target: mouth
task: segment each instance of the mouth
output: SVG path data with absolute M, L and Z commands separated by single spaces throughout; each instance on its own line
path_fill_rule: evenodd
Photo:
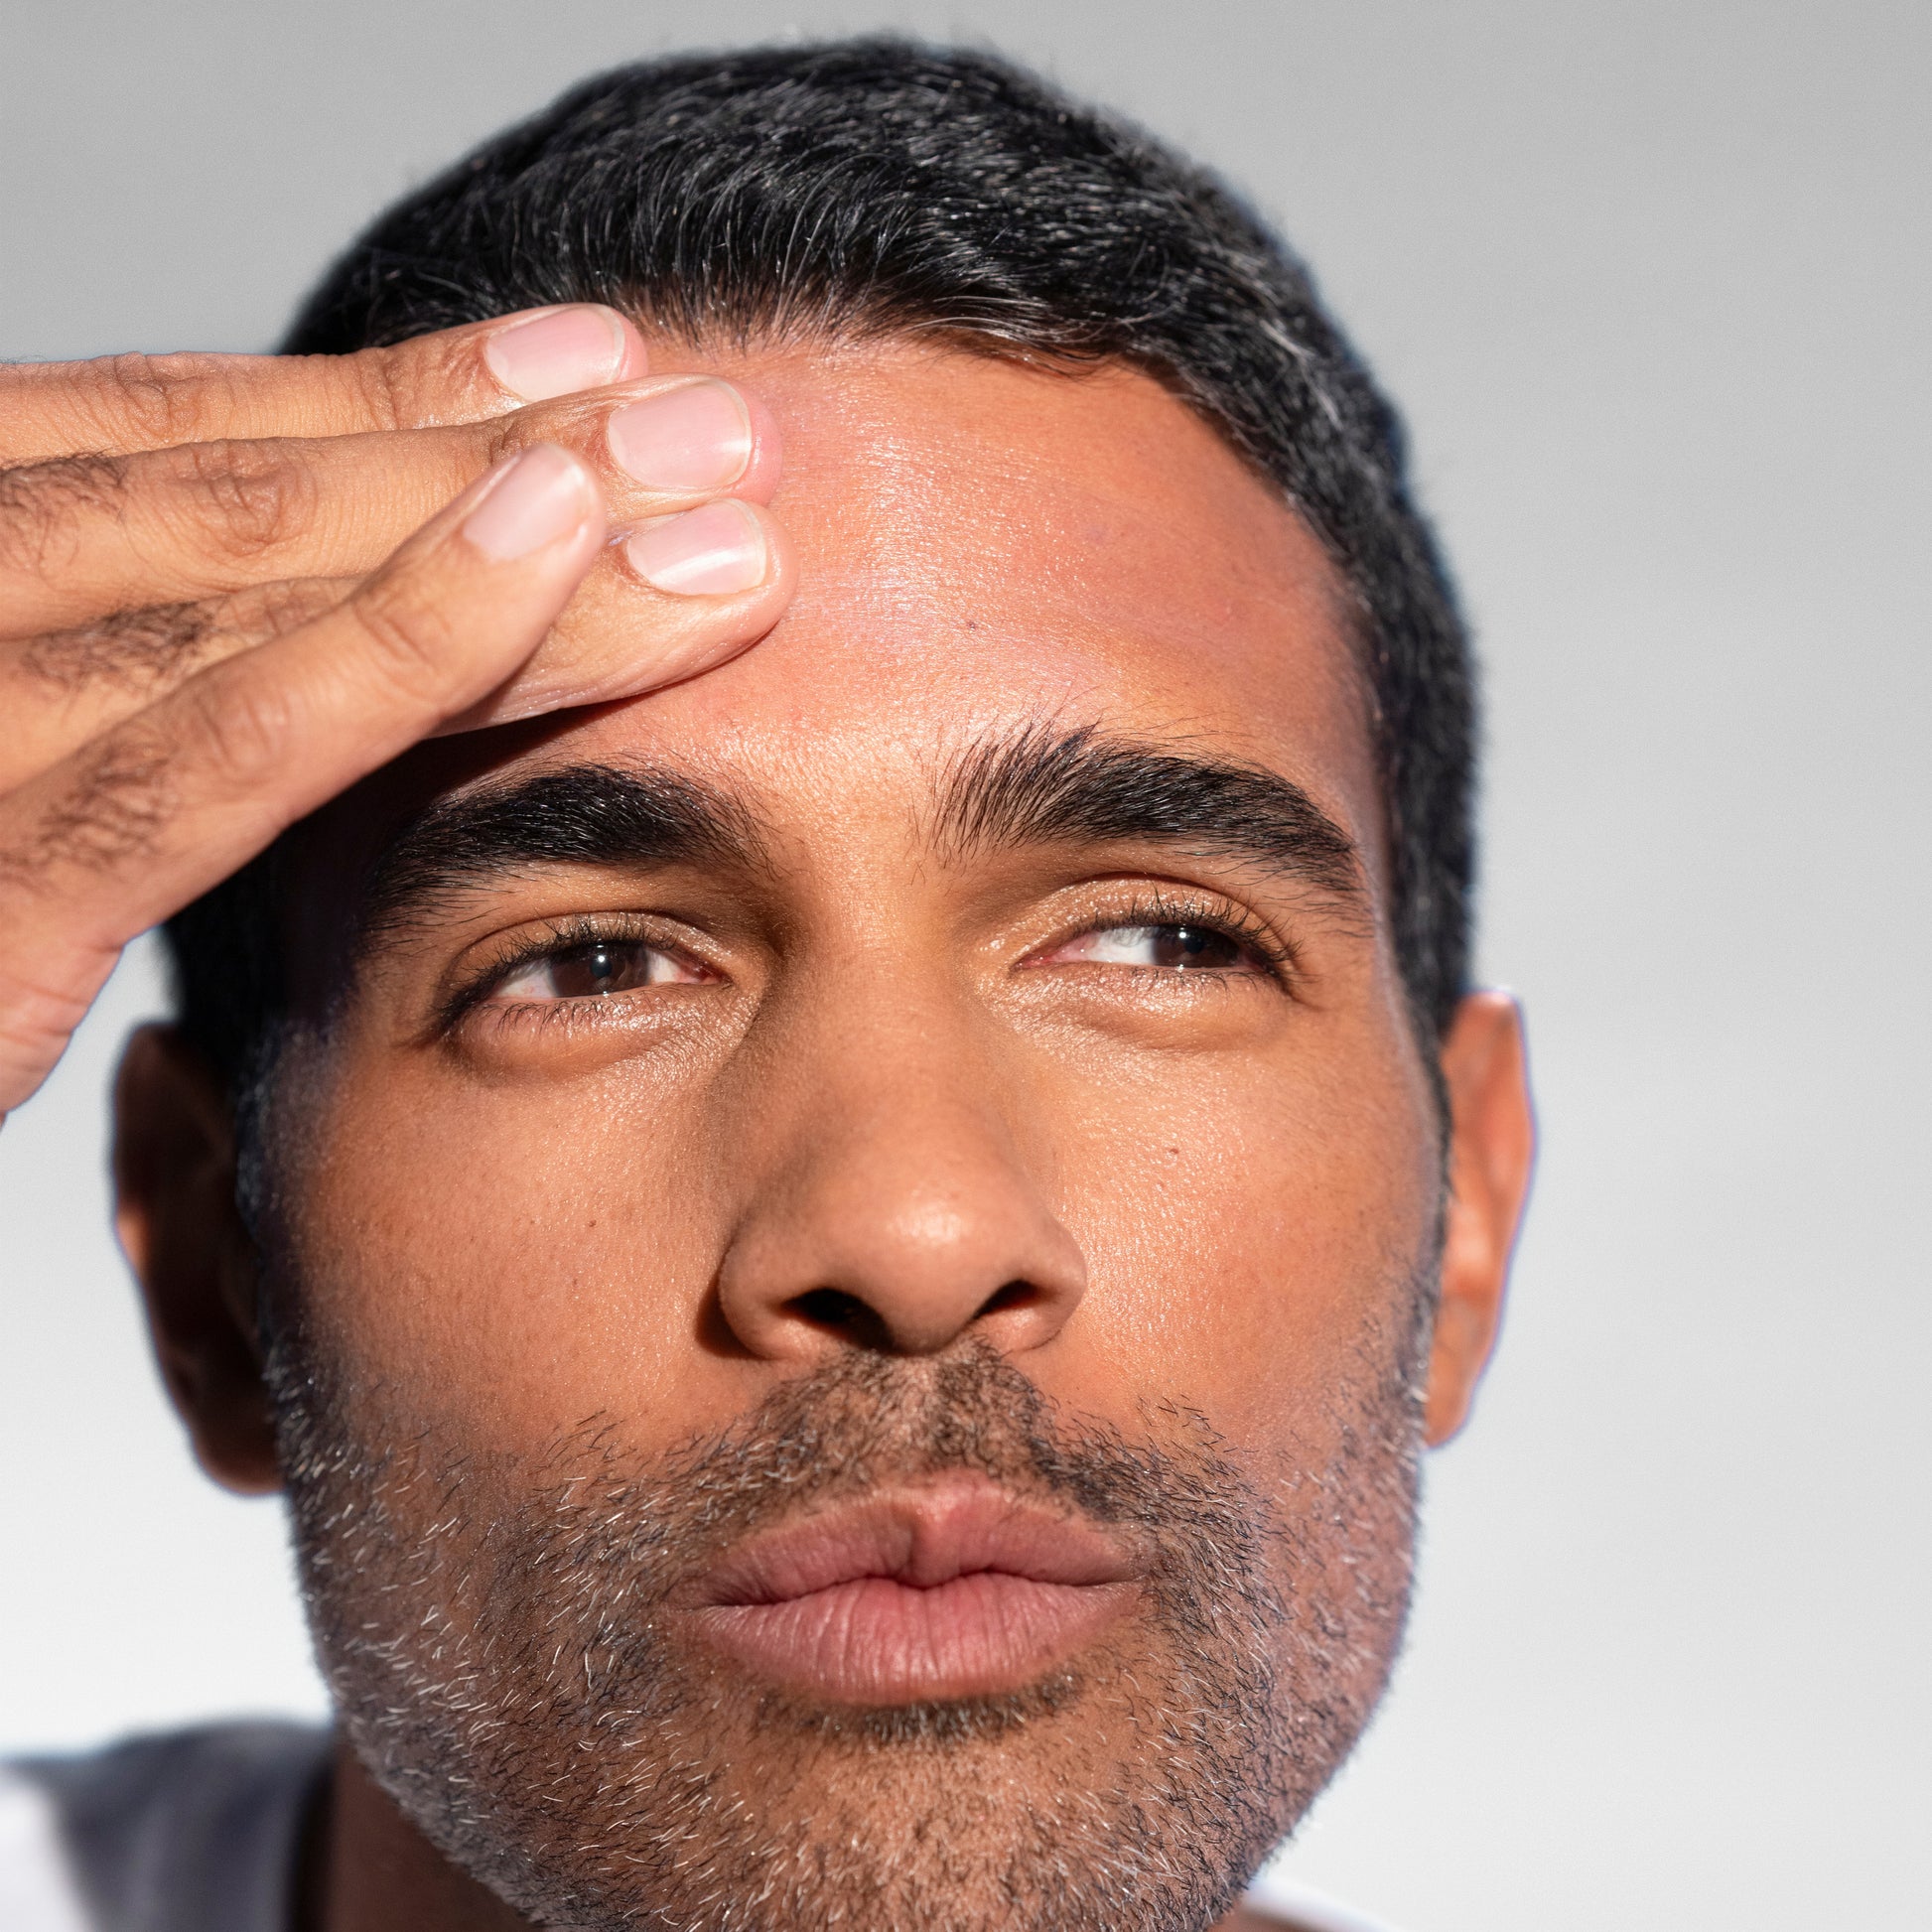
M 1033 1684 L 1095 1640 L 1133 1604 L 1142 1567 L 1097 1527 L 1015 1497 L 984 1478 L 964 1476 L 865 1497 L 764 1532 L 734 1548 L 703 1576 L 693 1621 L 706 1644 L 759 1677 L 817 1699 L 872 1707 L 995 1695 Z

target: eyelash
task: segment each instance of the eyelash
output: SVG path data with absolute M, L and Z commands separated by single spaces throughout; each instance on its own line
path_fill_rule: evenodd
M 497 950 L 445 1002 L 437 1023 L 442 1031 L 450 1031 L 488 1001 L 493 990 L 521 969 L 549 957 L 593 946 L 628 942 L 656 943 L 668 951 L 683 950 L 663 938 L 661 931 L 642 919 L 615 914 L 599 916 L 577 915 L 548 922 L 541 929 Z M 524 1001 L 504 1006 L 498 1018 L 525 1023 L 533 1017 L 542 1024 L 566 1023 L 579 1001 Z
M 1189 926 L 1206 929 L 1250 948 L 1266 963 L 1273 978 L 1291 989 L 1300 964 L 1295 950 L 1252 911 L 1218 896 L 1178 896 L 1157 892 L 1135 897 L 1124 908 L 1112 909 L 1062 935 L 1055 944 L 1115 928 L 1138 926 Z M 648 922 L 634 917 L 578 915 L 557 920 L 494 953 L 446 1001 L 438 1018 L 441 1031 L 452 1030 L 488 1001 L 491 991 L 526 966 L 558 954 L 596 945 L 654 941 L 674 950 Z M 524 1001 L 503 1007 L 498 1020 L 566 1025 L 580 1001 Z
M 1158 892 L 1133 898 L 1125 908 L 1099 915 L 1062 936 L 1055 944 L 1122 926 L 1188 926 L 1206 929 L 1252 949 L 1266 963 L 1272 976 L 1291 992 L 1301 967 L 1297 951 L 1251 910 L 1217 895 L 1178 896 Z

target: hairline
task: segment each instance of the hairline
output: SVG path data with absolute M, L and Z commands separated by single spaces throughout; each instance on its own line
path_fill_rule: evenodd
M 659 57 L 588 76 L 526 119 L 494 132 L 428 183 L 390 203 L 319 278 L 286 336 L 289 351 L 350 352 L 555 301 L 608 301 L 675 341 L 926 345 L 1073 377 L 1113 366 L 1144 374 L 1202 420 L 1306 526 L 1339 581 L 1330 604 L 1362 689 L 1391 929 L 1413 1036 L 1432 1070 L 1469 972 L 1478 692 L 1466 628 L 1434 535 L 1409 490 L 1402 424 L 1282 233 L 1211 170 L 1125 119 L 987 52 L 865 35 Z M 207 968 L 210 939 L 239 935 L 276 891 L 272 862 L 253 888 L 183 919 L 170 936 L 194 1005 L 181 1011 L 237 1079 L 251 1046 L 222 1011 L 246 1017 L 256 960 L 222 984 Z M 595 192 L 600 181 L 649 197 L 679 187 L 649 238 L 619 220 L 535 246 L 517 221 Z M 1040 255 L 1038 180 L 1095 196 L 1071 215 L 1071 244 L 1119 267 L 1123 282 L 1073 288 Z M 882 187 L 891 215 L 830 232 L 756 224 L 813 208 L 848 172 Z M 1175 247 L 1170 273 L 1104 251 L 1137 226 Z M 827 147 L 877 100 L 904 107 L 904 128 Z M 721 215 L 750 220 L 755 252 L 713 274 Z M 743 104 L 762 101 L 789 142 L 748 134 Z M 907 166 L 943 163 L 921 199 L 903 203 Z M 966 157 L 955 170 L 945 158 L 955 121 Z M 932 226 L 931 209 L 955 211 L 963 225 L 955 231 Z M 256 1031 L 282 1021 L 271 996 Z
M 1042 347 L 1017 336 L 945 322 L 922 328 L 915 321 L 856 313 L 845 326 L 771 324 L 722 329 L 716 338 L 656 322 L 633 293 L 624 312 L 645 337 L 647 347 L 658 344 L 703 357 L 727 346 L 735 352 L 931 347 L 1078 382 L 1111 374 L 1137 375 L 1153 383 L 1207 430 L 1273 503 L 1287 511 L 1319 554 L 1323 568 L 1315 584 L 1323 614 L 1333 626 L 1375 775 L 1372 791 L 1375 847 L 1393 898 L 1395 829 L 1391 821 L 1391 794 L 1382 757 L 1383 716 L 1374 672 L 1375 617 L 1370 591 L 1311 510 L 1245 442 L 1231 418 L 1189 382 L 1182 367 L 1158 353 Z M 1417 1016 L 1420 1039 L 1431 1051 L 1440 1041 L 1440 1033 Z

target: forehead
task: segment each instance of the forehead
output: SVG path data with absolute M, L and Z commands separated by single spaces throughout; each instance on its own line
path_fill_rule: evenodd
M 651 697 L 572 721 L 514 761 L 519 765 L 638 757 L 714 769 L 765 792 L 825 794 L 881 784 L 891 770 L 925 769 L 964 743 L 1046 722 L 1114 728 L 1271 766 L 1303 782 L 1372 854 L 1379 840 L 1365 711 L 1343 619 L 1347 593 L 1319 545 L 1293 511 L 1208 427 L 1149 377 L 1116 366 L 1070 375 L 949 349 L 892 344 L 839 351 L 788 349 L 704 357 L 664 349 L 653 360 L 662 371 L 708 368 L 759 390 L 784 435 L 783 479 L 773 503 L 799 554 L 798 594 L 768 638 L 727 666 Z

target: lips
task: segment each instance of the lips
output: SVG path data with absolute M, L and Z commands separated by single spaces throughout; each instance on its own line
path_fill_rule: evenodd
M 1084 1520 L 1054 1514 L 976 1477 L 956 1478 L 868 1496 L 762 1533 L 734 1548 L 702 1578 L 694 1610 L 695 1631 L 709 1646 L 755 1675 L 787 1689 L 829 1701 L 872 1706 L 994 1695 L 1034 1683 L 1089 1644 L 1132 1604 L 1140 1566 L 1112 1539 Z

